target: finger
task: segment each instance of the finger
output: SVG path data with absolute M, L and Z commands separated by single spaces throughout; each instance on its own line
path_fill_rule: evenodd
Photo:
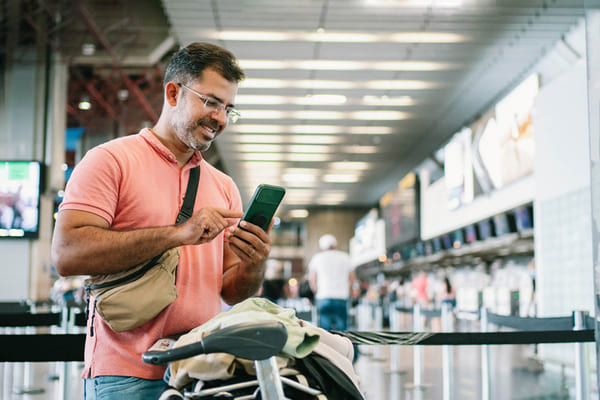
M 214 208 L 213 210 L 219 214 L 221 216 L 225 218 L 241 218 L 244 214 L 240 211 L 233 210 L 220 208 Z
M 240 221 L 240 226 L 242 229 L 252 233 L 257 236 L 263 241 L 267 240 L 269 237 L 267 233 L 260 227 L 247 221 Z

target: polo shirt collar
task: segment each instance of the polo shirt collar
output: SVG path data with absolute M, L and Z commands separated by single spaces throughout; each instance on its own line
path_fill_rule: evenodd
M 155 136 L 149 128 L 143 128 L 140 132 L 140 134 L 153 149 L 159 154 L 170 162 L 177 163 L 177 162 L 173 153 Z M 192 168 L 200 164 L 202 160 L 202 155 L 200 151 L 195 151 L 191 158 L 186 165 L 186 167 Z

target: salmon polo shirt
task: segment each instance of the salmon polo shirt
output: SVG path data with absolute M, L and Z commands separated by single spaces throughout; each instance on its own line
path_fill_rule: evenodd
M 200 165 L 200 176 L 194 211 L 209 206 L 241 211 L 242 205 L 240 194 L 232 179 L 203 160 L 198 151 L 184 167 L 180 168 L 172 152 L 165 147 L 149 129 L 143 129 L 139 134 L 118 138 L 91 149 L 76 167 L 68 182 L 64 199 L 59 210 L 78 210 L 92 213 L 106 219 L 112 229 L 118 230 L 173 225 L 183 202 L 191 168 Z M 135 329 L 120 333 L 113 332 L 96 312 L 91 328 L 89 317 L 86 337 L 84 378 L 106 375 L 131 376 L 149 379 L 162 379 L 165 367 L 147 365 L 141 361 L 141 356 L 157 339 L 188 331 L 215 316 L 221 309 L 220 293 L 222 288 L 224 237 L 223 232 L 210 242 L 200 245 L 182 247 L 177 273 L 177 285 L 178 298 L 154 319 Z M 88 304 L 93 305 L 93 297 Z

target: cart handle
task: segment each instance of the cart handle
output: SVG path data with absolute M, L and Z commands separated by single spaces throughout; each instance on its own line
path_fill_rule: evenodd
M 285 344 L 288 336 L 287 330 L 283 323 L 276 321 L 262 321 L 258 322 L 247 322 L 224 328 L 208 335 L 197 342 L 163 351 L 147 351 L 142 356 L 142 360 L 146 363 L 156 365 L 166 365 L 170 362 L 192 357 L 199 354 L 220 353 L 228 353 L 240 358 L 251 360 L 264 360 L 279 353 Z

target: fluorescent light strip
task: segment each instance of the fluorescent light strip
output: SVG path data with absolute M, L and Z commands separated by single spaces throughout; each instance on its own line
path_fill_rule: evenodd
M 334 31 L 329 32 L 325 31 L 312 32 L 300 31 L 236 31 L 194 30 L 198 37 L 204 37 L 219 40 L 244 41 L 299 41 L 322 42 L 370 43 L 379 42 L 414 43 L 452 43 L 463 42 L 469 40 L 468 36 L 459 34 L 442 32 L 412 32 L 392 33 L 386 32 L 374 33 Z
M 359 176 L 355 174 L 326 174 L 323 178 L 324 183 L 325 182 L 332 183 L 347 183 L 358 182 L 359 178 Z
M 414 100 L 409 96 L 387 97 L 389 96 L 375 96 L 369 95 L 365 96 L 361 99 L 354 99 L 348 100 L 347 96 L 337 95 L 324 95 L 300 96 L 296 97 L 292 96 L 258 95 L 237 95 L 235 101 L 237 105 L 255 105 L 259 104 L 270 105 L 281 105 L 285 104 L 304 105 L 326 105 L 330 106 L 350 104 L 354 104 L 372 106 L 410 106 L 415 104 Z
M 320 94 L 322 95 L 300 96 L 296 97 L 290 96 L 260 95 L 237 95 L 235 101 L 237 105 L 248 104 L 258 104 L 279 105 L 284 104 L 307 105 L 341 105 L 347 103 L 347 97 L 342 95 L 332 95 Z
M 288 215 L 292 218 L 304 218 L 308 217 L 309 213 L 310 212 L 306 209 L 290 209 Z
M 333 89 L 337 90 L 350 89 L 373 89 L 396 90 L 415 90 L 430 89 L 442 86 L 442 83 L 435 83 L 430 81 L 416 80 L 386 80 L 364 81 L 358 81 L 354 82 L 338 80 L 295 80 L 273 79 L 248 79 L 240 82 L 240 89 L 253 88 L 291 88 L 314 89 Z
M 322 162 L 331 160 L 331 154 L 295 153 L 288 153 L 284 154 L 280 153 L 236 153 L 229 156 L 231 157 L 247 161 L 275 161 L 318 162 Z
M 378 147 L 374 146 L 369 146 L 354 145 L 350 146 L 343 146 L 342 151 L 346 153 L 367 154 L 374 154 L 379 152 L 380 150 Z
M 245 152 L 255 152 L 278 153 L 283 152 L 287 154 L 294 153 L 328 153 L 332 150 L 330 146 L 316 145 L 278 145 L 257 143 L 255 144 L 241 144 L 232 146 L 232 151 Z
M 417 61 L 370 61 L 335 60 L 267 60 L 243 59 L 239 61 L 241 67 L 248 70 L 267 69 L 277 69 L 281 70 L 288 69 L 313 70 L 350 70 L 354 71 L 363 70 L 396 71 L 436 71 L 457 68 L 460 64 L 443 62 Z
M 252 135 L 239 134 L 227 136 L 227 140 L 232 142 L 252 144 L 255 143 L 266 143 L 279 144 L 284 143 L 307 144 L 333 144 L 340 143 L 344 139 L 340 136 L 303 135 Z
M 382 135 L 394 133 L 393 128 L 385 126 L 356 126 L 346 127 L 338 125 L 286 125 L 270 124 L 266 125 L 262 124 L 238 124 L 228 127 L 229 131 L 240 133 L 283 133 L 306 134 L 345 134 L 349 133 L 354 134 L 373 134 Z
M 351 170 L 365 170 L 370 168 L 372 164 L 365 162 L 359 162 L 345 161 L 340 162 L 333 162 L 329 164 L 330 170 L 344 171 Z
M 374 121 L 379 120 L 387 120 L 392 121 L 406 119 L 410 118 L 411 114 L 406 112 L 398 111 L 375 110 L 369 111 L 344 112 L 334 111 L 311 110 L 297 111 L 252 110 L 243 110 L 241 118 L 245 120 L 258 119 L 264 120 L 269 119 L 291 119 L 312 120 L 316 119 L 321 120 L 342 120 L 347 119 L 370 120 Z

